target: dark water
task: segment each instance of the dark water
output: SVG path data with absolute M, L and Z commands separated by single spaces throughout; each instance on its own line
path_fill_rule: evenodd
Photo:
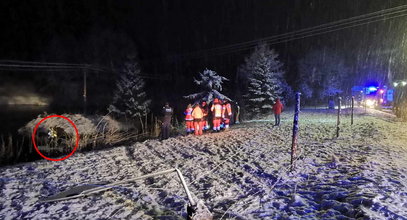
M 18 134 L 17 130 L 26 124 L 26 123 L 35 118 L 40 114 L 48 110 L 46 106 L 24 105 L 2 105 L 0 108 L 0 139 L 0 145 L 4 141 L 6 146 L 9 146 L 10 142 L 11 142 L 13 148 L 11 149 L 7 148 L 5 155 L 0 155 L 0 165 L 10 164 L 18 162 L 29 161 L 33 160 L 38 159 L 38 155 L 33 154 L 31 143 L 29 138 L 25 137 L 25 138 Z
M 35 118 L 40 114 L 47 110 L 47 106 L 25 105 L 4 105 L 0 107 L 0 122 L 1 120 L 0 129 L 0 134 L 15 134 L 18 129 L 34 118 Z

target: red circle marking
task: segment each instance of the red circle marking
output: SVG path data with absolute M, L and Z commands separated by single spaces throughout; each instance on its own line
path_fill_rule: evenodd
M 48 160 L 55 161 L 61 161 L 66 159 L 70 157 L 76 150 L 79 144 L 79 140 L 80 138 L 78 130 L 75 124 L 68 118 L 64 116 L 60 115 L 52 115 L 44 118 L 38 123 L 37 124 L 34 129 L 32 135 L 32 141 L 35 149 L 39 155 Z M 71 153 L 66 156 L 62 158 L 55 159 L 46 157 L 46 156 L 41 153 L 38 148 L 36 143 L 35 136 L 38 128 L 40 124 L 46 120 L 46 119 L 53 118 L 53 117 L 57 117 L 62 118 L 68 121 L 73 127 L 76 133 L 76 143 L 74 148 Z

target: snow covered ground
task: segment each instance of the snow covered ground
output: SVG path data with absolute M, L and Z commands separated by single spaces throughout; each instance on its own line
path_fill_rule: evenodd
M 295 171 L 291 173 L 287 172 L 289 168 L 292 121 L 292 112 L 283 112 L 281 127 L 272 127 L 273 121 L 267 120 L 254 121 L 235 126 L 228 132 L 209 134 L 200 137 L 186 136 L 171 138 L 165 141 L 149 140 L 142 143 L 94 152 L 76 153 L 70 158 L 64 161 L 41 161 L 0 168 L 0 219 L 181 219 L 185 217 L 187 198 L 175 174 L 143 180 L 131 185 L 117 187 L 112 190 L 82 198 L 52 203 L 38 203 L 39 200 L 74 186 L 107 181 L 117 181 L 179 166 L 195 198 L 202 199 L 217 219 L 351 219 L 355 218 L 374 219 L 406 219 L 407 213 L 407 124 L 396 120 L 392 115 L 371 110 L 365 115 L 363 109 L 358 109 L 354 125 L 350 127 L 350 118 L 346 110 L 342 119 L 340 138 L 335 137 L 336 116 L 335 111 L 319 110 L 303 110 L 300 116 L 300 135 L 299 142 L 302 152 Z

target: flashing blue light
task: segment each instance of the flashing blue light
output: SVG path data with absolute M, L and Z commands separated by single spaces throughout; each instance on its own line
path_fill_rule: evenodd
M 368 91 L 371 92 L 377 91 L 377 87 L 371 86 L 369 88 L 368 86 Z

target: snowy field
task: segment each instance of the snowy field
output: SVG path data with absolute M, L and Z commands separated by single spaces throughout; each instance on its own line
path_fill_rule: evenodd
M 299 143 L 302 149 L 301 157 L 297 162 L 297 169 L 291 173 L 287 172 L 289 168 L 292 122 L 292 112 L 282 112 L 282 127 L 272 127 L 273 121 L 267 120 L 254 121 L 235 126 L 228 132 L 209 134 L 198 137 L 192 136 L 171 138 L 165 141 L 149 140 L 142 143 L 94 152 L 76 153 L 70 158 L 64 161 L 41 161 L 0 168 L 0 219 L 185 219 L 187 198 L 175 174 L 143 180 L 130 185 L 117 187 L 112 190 L 82 198 L 52 203 L 38 203 L 39 200 L 71 187 L 91 183 L 110 181 L 117 181 L 179 166 L 195 198 L 202 199 L 217 219 L 406 219 L 407 213 L 407 124 L 397 120 L 389 114 L 370 110 L 365 115 L 363 109 L 359 109 L 353 126 L 350 126 L 350 117 L 344 115 L 341 126 L 341 134 L 339 138 L 335 137 L 336 116 L 335 111 L 319 110 L 303 110 L 300 116 L 300 134 Z

